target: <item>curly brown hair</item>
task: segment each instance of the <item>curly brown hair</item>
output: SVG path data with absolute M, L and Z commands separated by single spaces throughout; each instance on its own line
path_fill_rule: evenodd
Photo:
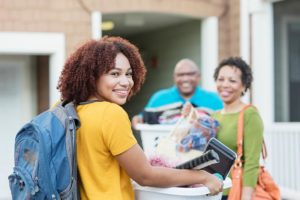
M 134 85 L 130 91 L 129 98 L 135 94 L 140 90 L 142 84 L 144 83 L 146 71 L 143 61 L 139 52 L 138 48 L 125 39 L 118 37 L 111 37 L 105 36 L 99 40 L 92 40 L 87 42 L 80 47 L 67 59 L 59 79 L 58 88 L 61 93 L 61 100 L 68 101 L 72 101 L 76 104 L 87 101 L 90 96 L 97 93 L 97 89 L 96 82 L 98 78 L 115 67 L 115 59 L 118 53 L 121 53 L 125 55 L 129 61 L 133 74 Z

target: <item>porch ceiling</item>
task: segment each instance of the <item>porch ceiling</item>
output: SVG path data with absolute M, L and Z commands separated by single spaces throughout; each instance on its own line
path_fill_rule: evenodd
M 209 16 L 218 16 L 222 15 L 227 8 L 228 0 L 166 0 L 128 0 L 124 1 L 114 0 L 106 1 L 108 0 L 79 0 L 89 11 L 99 11 L 103 13 L 111 13 L 144 12 L 157 12 L 164 13 L 185 15 L 193 17 L 201 18 Z
M 190 17 L 175 15 L 156 13 L 121 13 L 119 14 L 105 14 L 101 17 L 103 22 L 108 21 L 112 21 L 115 25 L 114 29 L 107 31 L 103 31 L 103 34 L 116 35 L 126 35 L 126 36 L 130 35 L 139 34 L 138 33 L 151 31 L 165 27 L 183 23 L 193 19 Z
M 139 33 L 143 31 L 149 31 L 172 25 L 183 23 L 192 19 L 200 19 L 211 16 L 222 16 L 227 12 L 229 0 L 156 0 L 128 0 L 124 1 L 116 0 L 77 0 L 85 10 L 90 13 L 94 11 L 99 11 L 102 15 L 102 21 L 113 21 L 115 24 L 115 30 L 104 32 L 104 34 L 117 35 L 130 35 Z

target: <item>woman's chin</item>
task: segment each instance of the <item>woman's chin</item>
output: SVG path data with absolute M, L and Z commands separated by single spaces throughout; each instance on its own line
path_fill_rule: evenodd
M 122 99 L 114 99 L 110 102 L 112 102 L 116 104 L 121 105 L 125 104 L 127 99 L 120 98 Z
M 233 102 L 232 99 L 226 98 L 222 98 L 222 100 L 224 103 L 225 104 L 231 104 Z

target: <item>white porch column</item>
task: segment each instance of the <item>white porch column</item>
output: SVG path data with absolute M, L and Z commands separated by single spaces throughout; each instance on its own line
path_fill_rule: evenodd
M 254 78 L 253 87 L 253 104 L 257 106 L 263 119 L 266 126 L 274 121 L 274 65 L 273 63 L 274 59 L 273 50 L 274 46 L 273 41 L 273 12 L 271 3 L 256 0 L 251 2 L 249 11 L 252 16 L 252 33 L 252 52 L 251 50 L 252 58 L 251 62 L 252 64 Z
M 213 77 L 214 71 L 218 64 L 218 18 L 216 17 L 210 17 L 203 19 L 201 23 L 201 67 L 200 65 L 201 71 L 201 79 L 202 87 L 209 90 L 216 91 L 215 84 Z
M 102 25 L 102 17 L 101 12 L 97 11 L 93 11 L 95 12 L 92 12 L 91 16 L 92 30 L 92 38 L 98 40 L 96 39 L 100 39 L 102 36 L 101 23 Z

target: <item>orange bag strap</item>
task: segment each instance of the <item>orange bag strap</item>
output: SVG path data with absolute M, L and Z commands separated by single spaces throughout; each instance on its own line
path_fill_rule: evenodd
M 246 109 L 250 107 L 254 107 L 255 108 L 253 105 L 249 104 L 249 105 L 244 106 L 242 110 L 240 111 L 238 119 L 238 125 L 237 130 L 238 128 L 237 135 L 237 159 L 236 164 L 240 165 L 242 164 L 241 159 L 241 158 L 243 154 L 243 142 L 244 124 L 244 113 Z M 263 140 L 262 153 L 262 157 L 265 161 L 267 157 L 267 151 L 264 139 Z
M 244 111 L 249 107 L 253 105 L 245 105 L 240 112 L 238 117 L 237 132 L 237 157 L 236 164 L 240 166 L 242 166 L 241 158 L 243 154 L 243 140 L 244 124 Z
M 267 150 L 264 138 L 263 141 L 262 152 L 262 156 L 263 160 L 266 160 L 267 156 Z

